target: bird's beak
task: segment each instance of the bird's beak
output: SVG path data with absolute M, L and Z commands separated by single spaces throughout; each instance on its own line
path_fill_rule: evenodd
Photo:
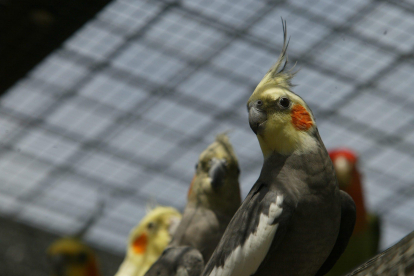
M 251 128 L 256 135 L 261 133 L 264 129 L 264 126 L 267 119 L 267 116 L 265 112 L 254 106 L 249 106 L 249 124 Z
M 213 158 L 211 161 L 211 166 L 209 172 L 209 176 L 211 179 L 211 184 L 214 189 L 218 188 L 222 186 L 226 175 L 227 162 L 224 158 L 222 159 Z

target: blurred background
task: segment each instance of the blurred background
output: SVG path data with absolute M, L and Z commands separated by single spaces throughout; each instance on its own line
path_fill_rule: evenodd
M 327 149 L 345 145 L 358 153 L 367 208 L 382 218 L 381 250 L 389 247 L 414 229 L 414 1 L 405 0 L 288 0 L 284 1 L 244 0 L 104 0 L 85 1 L 77 0 L 0 0 L 0 94 L 0 271 L 1 275 L 47 275 L 43 256 L 46 248 L 56 237 L 74 234 L 86 223 L 100 200 L 106 201 L 104 211 L 88 231 L 83 240 L 98 251 L 105 275 L 113 275 L 124 254 L 128 233 L 146 213 L 146 206 L 151 200 L 183 210 L 197 157 L 219 132 L 228 131 L 240 162 L 243 199 L 257 178 L 262 164 L 262 156 L 256 137 L 249 128 L 245 103 L 256 85 L 278 57 L 283 41 L 281 17 L 286 20 L 290 38 L 289 58 L 300 70 L 294 80 L 294 91 L 305 99 L 315 115 L 321 136 Z

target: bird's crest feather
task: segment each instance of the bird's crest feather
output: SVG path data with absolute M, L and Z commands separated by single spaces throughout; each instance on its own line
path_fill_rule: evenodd
M 154 197 L 150 197 L 147 202 L 146 207 L 146 212 L 147 214 L 151 212 L 153 210 L 159 206 L 156 199 Z
M 282 19 L 282 23 L 284 36 L 284 40 L 282 50 L 277 61 L 269 70 L 265 76 L 261 81 L 258 86 L 259 87 L 269 84 L 277 86 L 280 86 L 289 90 L 293 86 L 291 81 L 294 76 L 298 72 L 293 70 L 296 64 L 289 69 L 287 69 L 288 60 L 288 56 L 287 51 L 290 39 L 287 38 L 287 30 L 286 21 Z

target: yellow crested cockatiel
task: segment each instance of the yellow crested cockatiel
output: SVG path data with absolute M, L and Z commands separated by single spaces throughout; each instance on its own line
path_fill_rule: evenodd
M 176 209 L 169 207 L 158 206 L 151 210 L 140 222 L 135 228 L 131 231 L 127 248 L 126 256 L 117 273 L 116 276 L 142 276 L 158 258 L 169 243 L 170 243 L 172 235 L 175 231 L 181 218 L 181 214 Z
M 68 237 L 60 239 L 55 242 L 48 248 L 47 253 L 48 259 L 52 267 L 52 276 L 100 276 L 100 274 L 94 252 L 77 238 Z
M 365 207 L 363 189 L 360 175 L 357 164 L 358 159 L 356 153 L 351 150 L 344 148 L 340 148 L 329 151 L 329 155 L 333 162 L 340 189 L 348 193 L 353 199 L 356 205 L 356 211 L 357 215 L 355 227 L 352 236 L 344 253 L 332 269 L 327 275 L 332 276 L 339 276 L 345 274 L 377 253 L 380 239 L 380 220 L 376 215 L 368 213 Z
M 355 205 L 351 197 L 344 192 L 339 190 L 333 166 L 318 131 L 315 119 L 310 108 L 302 98 L 293 92 L 291 83 L 294 73 L 286 69 L 287 59 L 287 36 L 284 23 L 284 42 L 282 52 L 278 60 L 259 83 L 247 102 L 250 127 L 256 135 L 264 157 L 262 169 L 256 182 L 230 222 L 214 252 L 204 269 L 202 276 L 319 276 L 327 274 L 345 249 L 354 227 L 355 219 Z
M 103 213 L 104 201 L 99 201 L 95 210 L 90 217 L 80 229 L 72 236 L 59 239 L 50 245 L 47 251 L 47 255 L 52 271 L 51 276 L 100 276 L 100 273 L 94 251 L 82 242 L 81 239 L 94 223 Z

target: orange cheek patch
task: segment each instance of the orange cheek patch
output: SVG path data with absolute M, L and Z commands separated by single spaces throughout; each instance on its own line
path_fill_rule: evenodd
M 292 121 L 292 123 L 296 129 L 301 130 L 307 130 L 312 127 L 313 123 L 310 115 L 307 111 L 302 105 L 297 104 L 292 107 L 291 115 Z
M 134 240 L 132 247 L 133 247 L 133 251 L 137 254 L 142 254 L 145 252 L 147 245 L 147 240 L 148 242 L 147 236 L 144 232 L 143 234 L 139 236 L 139 237 Z

